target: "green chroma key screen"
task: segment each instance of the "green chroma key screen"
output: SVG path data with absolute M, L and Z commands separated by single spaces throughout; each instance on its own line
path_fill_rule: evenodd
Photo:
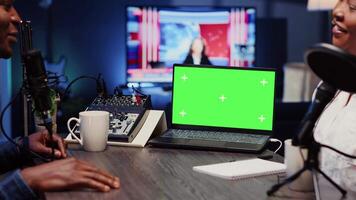
M 207 126 L 248 129 L 264 130 L 271 131 L 273 124 L 273 118 L 275 83 L 275 71 L 259 70 L 251 68 L 247 69 L 220 67 L 215 68 L 211 67 L 183 66 L 175 65 L 173 81 L 173 110 L 172 121 L 174 124 Z

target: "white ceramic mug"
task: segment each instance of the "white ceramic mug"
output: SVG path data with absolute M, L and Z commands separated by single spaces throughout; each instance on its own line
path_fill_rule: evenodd
M 287 175 L 288 177 L 294 174 L 298 171 L 304 167 L 304 160 L 307 159 L 307 155 L 308 153 L 307 149 L 302 149 L 298 146 L 293 146 L 291 142 L 291 139 L 287 139 L 284 143 L 285 147 L 285 160 L 284 160 L 287 170 L 286 168 Z M 313 192 L 314 190 L 313 180 L 312 175 L 310 170 L 306 170 L 295 180 L 288 185 L 291 190 L 303 192 Z
M 68 129 L 73 138 L 77 140 L 83 147 L 87 151 L 101 151 L 105 150 L 107 143 L 108 138 L 109 120 L 109 112 L 103 111 L 85 111 L 79 113 L 79 119 L 74 117 L 70 118 L 67 123 Z M 70 125 L 71 121 L 76 121 L 79 125 L 80 135 L 80 139 L 74 133 L 75 125 L 72 129 Z

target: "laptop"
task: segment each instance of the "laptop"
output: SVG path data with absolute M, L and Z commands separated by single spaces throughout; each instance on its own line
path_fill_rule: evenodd
M 273 132 L 274 121 L 275 91 L 276 70 L 267 68 L 253 68 L 210 66 L 194 65 L 174 64 L 173 71 L 172 109 L 171 118 L 172 127 L 161 135 L 150 140 L 149 143 L 152 146 L 193 149 L 231 151 L 257 153 L 262 152 Z

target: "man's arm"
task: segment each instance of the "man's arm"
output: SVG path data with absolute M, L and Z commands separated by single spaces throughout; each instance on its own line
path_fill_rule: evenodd
M 15 199 L 16 195 L 19 195 L 24 192 L 24 195 L 29 195 L 24 199 L 31 199 L 31 189 L 36 192 L 57 191 L 69 189 L 90 188 L 104 192 L 108 192 L 112 189 L 116 189 L 120 187 L 120 183 L 119 178 L 97 168 L 88 163 L 72 158 L 63 159 L 31 167 L 24 168 L 20 172 L 18 171 L 14 174 L 7 175 L 3 181 L 0 181 L 0 199 Z M 46 146 L 50 138 L 46 130 L 32 134 L 28 137 L 17 141 L 22 146 L 28 146 L 29 149 L 37 153 L 51 155 L 52 149 Z M 24 159 L 31 156 L 26 156 L 26 152 L 21 153 L 14 145 L 12 148 L 11 143 L 4 143 L 4 145 L 0 146 L 0 165 L 5 164 L 3 168 L 17 167 L 16 162 L 24 163 Z M 60 158 L 67 157 L 65 150 L 65 145 L 62 138 L 55 134 L 54 133 L 52 141 L 57 144 L 57 149 L 55 149 L 55 157 Z M 13 162 L 10 166 L 9 159 L 4 158 L 10 156 L 14 163 Z
M 1 174 L 6 172 L 10 170 L 16 169 L 16 168 L 20 167 L 23 162 L 23 156 L 17 147 L 13 144 L 9 142 L 1 142 L 0 145 L 0 172 Z
M 19 137 L 13 140 L 19 145 L 19 147 L 8 141 L 4 142 L 0 142 L 0 174 L 4 173 L 8 171 L 13 170 L 17 168 L 23 167 L 22 165 L 30 163 L 32 160 L 32 155 L 26 150 L 30 150 L 39 154 L 46 155 L 52 155 L 52 149 L 45 145 L 50 141 L 50 136 L 46 130 L 43 130 L 36 133 L 32 134 L 28 137 L 22 137 L 24 138 Z M 55 158 L 62 158 L 66 157 L 64 142 L 62 138 L 56 134 L 54 134 L 53 139 L 56 146 L 55 153 Z
M 0 182 L 0 199 L 5 200 L 30 199 L 38 199 L 38 198 L 35 194 L 24 181 L 20 172 L 20 170 L 18 170 L 7 173 Z

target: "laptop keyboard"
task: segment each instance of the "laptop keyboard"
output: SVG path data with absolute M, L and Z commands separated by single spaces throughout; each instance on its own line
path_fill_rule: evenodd
M 269 136 L 251 134 L 247 134 L 232 132 L 228 132 L 206 131 L 190 130 L 176 129 L 171 129 L 161 136 L 162 137 L 171 138 L 184 139 L 209 140 L 211 141 L 232 142 L 244 143 L 255 144 L 263 144 Z

